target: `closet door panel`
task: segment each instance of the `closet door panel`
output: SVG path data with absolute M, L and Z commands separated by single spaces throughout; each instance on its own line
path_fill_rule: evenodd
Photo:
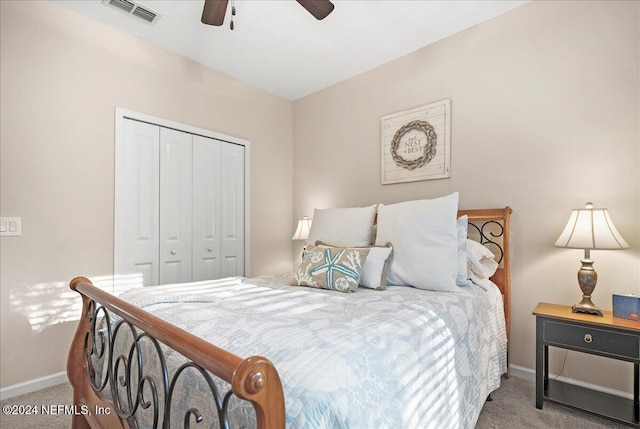
M 192 275 L 193 281 L 220 278 L 220 179 L 221 143 L 216 140 L 200 136 L 193 136 L 193 266 Z
M 160 134 L 160 271 L 159 284 L 190 282 L 192 274 L 192 231 L 191 227 L 192 199 L 192 138 L 191 134 L 161 127 Z
M 224 144 L 221 148 L 221 257 L 221 277 L 245 275 L 244 256 L 245 219 L 244 170 L 244 146 L 232 144 Z
M 159 256 L 158 252 L 159 238 L 159 127 L 125 118 L 123 122 L 123 137 L 116 151 L 117 158 L 115 212 L 115 251 L 114 265 L 116 289 L 142 285 L 146 286 L 158 284 L 159 264 Z

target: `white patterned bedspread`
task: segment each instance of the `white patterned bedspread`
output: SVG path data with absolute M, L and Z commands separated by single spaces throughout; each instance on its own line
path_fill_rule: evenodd
M 506 372 L 506 339 L 502 297 L 497 287 L 488 291 L 476 286 L 462 288 L 460 293 L 432 292 L 409 287 L 389 286 L 384 292 L 360 288 L 350 295 L 327 290 L 290 286 L 291 276 L 272 276 L 248 279 L 234 278 L 195 283 L 141 288 L 125 293 L 122 298 L 241 357 L 263 355 L 275 364 L 284 386 L 287 428 L 367 429 L 372 428 L 473 428 L 488 394 L 500 386 L 500 375 Z

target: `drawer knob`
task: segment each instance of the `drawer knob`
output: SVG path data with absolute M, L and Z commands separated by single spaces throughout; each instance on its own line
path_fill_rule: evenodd
M 591 343 L 593 340 L 593 338 L 591 334 L 585 334 L 584 339 L 585 342 L 587 343 Z

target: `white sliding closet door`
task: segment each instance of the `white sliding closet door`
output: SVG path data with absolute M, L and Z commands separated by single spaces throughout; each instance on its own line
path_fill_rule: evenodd
M 245 229 L 248 221 L 245 166 L 249 156 L 248 142 L 225 136 L 216 137 L 215 133 L 131 112 L 123 113 L 116 111 L 122 115 L 116 119 L 116 191 L 115 200 L 114 287 L 118 290 L 125 290 L 132 287 L 196 281 L 248 274 L 248 235 Z
M 220 278 L 220 183 L 221 141 L 194 135 L 193 140 L 193 260 L 192 277 L 193 281 Z
M 159 284 L 190 282 L 192 278 L 192 218 L 192 135 L 187 133 L 165 128 L 160 128 L 160 275 Z
M 224 144 L 221 148 L 221 194 L 220 198 L 221 210 L 221 277 L 241 275 L 245 274 L 244 268 L 245 264 L 244 258 L 245 230 L 245 165 L 244 161 L 245 157 L 243 146 L 234 144 Z
M 156 285 L 159 281 L 159 161 L 159 128 L 155 125 L 129 120 L 123 120 L 123 139 L 127 142 L 117 150 L 116 169 L 115 242 L 116 256 L 114 260 L 115 270 L 119 284 L 126 288 L 127 284 L 138 285 Z

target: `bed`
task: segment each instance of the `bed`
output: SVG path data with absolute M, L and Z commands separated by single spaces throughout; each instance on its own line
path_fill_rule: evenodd
M 498 265 L 484 286 L 474 284 L 455 293 L 428 291 L 412 287 L 388 285 L 384 290 L 359 288 L 348 295 L 331 290 L 293 286 L 295 274 L 249 278 L 232 278 L 178 285 L 154 286 L 131 291 L 118 298 L 93 286 L 88 278 L 76 277 L 69 286 L 83 297 L 83 314 L 69 352 L 67 370 L 74 394 L 74 404 L 82 411 L 73 415 L 73 427 L 219 427 L 296 428 L 473 427 L 488 395 L 499 386 L 501 377 L 508 377 L 508 341 L 510 322 L 510 274 L 509 229 L 510 207 L 496 209 L 458 210 L 457 217 L 468 217 L 468 237 L 488 248 Z

